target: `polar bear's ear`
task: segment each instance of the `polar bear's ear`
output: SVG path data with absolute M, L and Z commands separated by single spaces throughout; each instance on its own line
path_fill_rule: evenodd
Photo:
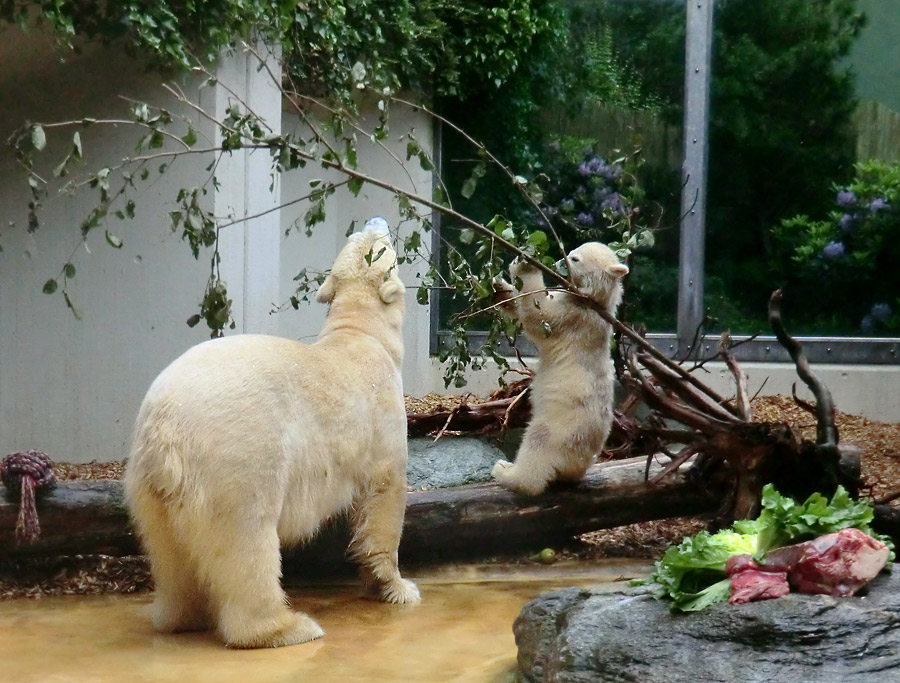
M 402 284 L 394 279 L 391 279 L 384 282 L 379 289 L 379 296 L 385 304 L 390 304 L 395 302 L 403 296 L 404 288 Z
M 625 264 L 618 263 L 608 268 L 607 272 L 615 278 L 619 278 L 623 277 L 629 273 L 629 269 Z
M 330 274 L 319 288 L 316 295 L 316 299 L 319 303 L 330 304 L 334 297 L 336 288 L 334 278 Z

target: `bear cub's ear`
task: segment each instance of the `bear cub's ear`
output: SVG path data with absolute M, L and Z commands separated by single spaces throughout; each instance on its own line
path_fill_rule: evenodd
M 382 301 L 386 304 L 390 304 L 400 299 L 404 293 L 404 288 L 402 284 L 391 278 L 382 284 L 379 289 L 379 295 Z
M 333 276 L 329 275 L 317 291 L 316 295 L 316 299 L 319 303 L 330 304 L 334 297 L 336 288 Z
M 623 277 L 629 273 L 629 268 L 625 265 L 620 263 L 611 266 L 606 270 L 612 277 L 619 278 Z

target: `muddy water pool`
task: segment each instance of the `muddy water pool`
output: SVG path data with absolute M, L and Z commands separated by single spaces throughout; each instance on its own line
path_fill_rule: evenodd
M 233 683 L 341 682 L 345 681 L 505 683 L 514 679 L 516 650 L 511 627 L 523 604 L 540 593 L 565 586 L 590 586 L 648 574 L 650 566 L 644 563 L 605 561 L 591 564 L 457 566 L 408 574 L 419 583 L 424 601 L 412 606 L 389 606 L 360 597 L 358 584 L 349 581 L 328 585 L 321 582 L 289 590 L 294 607 L 312 615 L 326 631 L 325 637 L 315 642 L 274 650 L 228 651 L 209 633 L 162 635 L 152 632 L 146 611 L 153 594 L 61 597 L 0 602 L 0 682 L 5 683 L 91 683 L 122 682 Z

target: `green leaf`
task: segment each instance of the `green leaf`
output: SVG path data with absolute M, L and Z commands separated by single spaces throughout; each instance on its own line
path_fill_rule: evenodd
M 73 135 L 73 145 L 71 153 L 72 157 L 79 160 L 83 158 L 83 151 L 82 144 L 79 132 L 76 131 Z
M 464 228 L 460 233 L 459 239 L 462 244 L 472 244 L 475 238 L 475 231 L 471 228 Z
M 50 279 L 43 284 L 42 292 L 45 294 L 52 294 L 57 291 L 58 285 L 56 279 Z
M 474 177 L 470 177 L 464 182 L 460 191 L 462 196 L 467 199 L 470 199 L 474 195 L 477 185 L 477 181 Z
M 70 156 L 66 156 L 60 164 L 53 169 L 53 176 L 62 178 L 66 176 L 68 172 L 68 164 L 71 158 Z
M 529 234 L 527 241 L 530 244 L 535 247 L 536 250 L 540 252 L 544 251 L 549 246 L 549 241 L 545 232 L 537 230 Z
M 363 85 L 365 80 L 366 74 L 366 69 L 364 65 L 360 62 L 356 62 L 351 69 L 351 76 L 355 84 L 359 87 Z
M 192 147 L 196 144 L 197 140 L 197 136 L 195 131 L 193 127 L 189 127 L 188 131 L 181 139 L 187 147 Z
M 31 128 L 31 146 L 33 150 L 40 152 L 46 147 L 46 135 L 42 126 L 35 124 Z
M 354 177 L 351 177 L 348 181 L 348 188 L 354 196 L 358 196 L 358 195 L 362 188 L 364 183 L 362 179 Z
M 839 486 L 830 501 L 819 493 L 812 494 L 803 504 L 799 504 L 790 498 L 779 494 L 772 485 L 768 484 L 763 488 L 762 503 L 763 510 L 754 524 L 758 527 L 759 545 L 757 556 L 761 556 L 770 549 L 799 542 L 852 527 L 874 536 L 870 525 L 874 517 L 873 507 L 865 501 L 853 501 L 845 489 Z
M 106 241 L 110 246 L 114 248 L 119 249 L 123 246 L 122 240 L 118 237 L 114 235 L 107 230 L 105 234 Z
M 64 274 L 67 279 L 75 278 L 74 277 L 76 273 L 76 269 L 74 265 L 69 262 L 64 265 Z

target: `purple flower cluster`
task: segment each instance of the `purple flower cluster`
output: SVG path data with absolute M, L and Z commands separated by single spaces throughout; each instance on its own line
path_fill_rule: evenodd
M 601 209 L 606 210 L 608 209 L 614 213 L 623 214 L 624 212 L 624 205 L 620 194 L 616 192 L 612 192 L 604 199 L 601 205 Z
M 875 198 L 870 202 L 869 206 L 869 210 L 873 213 L 886 210 L 890 207 L 889 203 L 883 198 Z
M 578 167 L 578 174 L 584 177 L 599 176 L 608 181 L 614 181 L 620 177 L 623 171 L 622 166 L 618 164 L 607 164 L 601 157 L 594 156 L 580 163 Z
M 844 213 L 838 221 L 838 226 L 842 232 L 847 233 L 851 231 L 855 225 L 856 219 L 853 215 L 848 213 Z
M 871 308 L 869 313 L 864 316 L 860 323 L 860 328 L 863 333 L 867 335 L 871 335 L 875 333 L 878 322 L 887 323 L 892 315 L 892 310 L 890 305 L 884 302 L 880 302 L 874 304 Z
M 594 219 L 591 213 L 587 212 L 580 212 L 576 218 L 576 223 L 583 227 L 591 227 L 594 223 Z
M 869 314 L 875 319 L 882 322 L 886 322 L 892 315 L 892 310 L 889 304 L 882 302 L 874 303 Z
M 599 239 L 603 231 L 627 212 L 627 196 L 618 194 L 625 175 L 622 163 L 609 162 L 592 147 L 587 146 L 580 150 L 580 155 L 573 157 L 566 153 L 560 154 L 561 148 L 558 144 L 550 146 L 549 151 L 553 153 L 545 165 L 546 181 L 542 209 L 553 227 L 564 230 L 575 230 L 582 238 Z
M 842 189 L 837 194 L 836 201 L 838 206 L 847 207 L 856 206 L 858 200 L 856 194 L 850 190 Z
M 845 247 L 843 243 L 838 241 L 831 241 L 823 248 L 822 253 L 825 258 L 833 260 L 837 259 L 843 256 L 845 252 Z

